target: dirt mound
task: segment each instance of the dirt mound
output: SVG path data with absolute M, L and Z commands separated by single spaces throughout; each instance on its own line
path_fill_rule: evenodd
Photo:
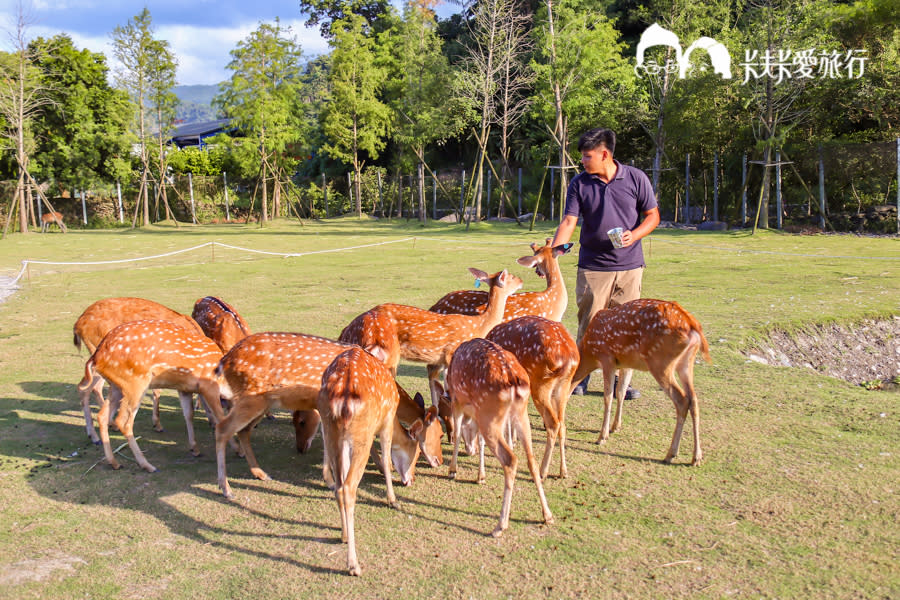
M 820 373 L 871 388 L 896 388 L 900 380 L 900 316 L 881 320 L 865 320 L 852 325 L 828 324 L 808 327 L 796 332 L 774 331 L 766 341 L 745 352 L 749 359 L 760 363 L 782 366 L 811 368 Z

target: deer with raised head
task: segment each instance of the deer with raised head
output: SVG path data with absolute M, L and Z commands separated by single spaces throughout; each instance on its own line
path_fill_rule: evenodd
M 621 429 L 624 398 L 634 370 L 649 371 L 673 402 L 676 410 L 676 425 L 671 444 L 664 461 L 671 462 L 677 454 L 685 420 L 689 411 L 693 420 L 694 448 L 692 465 L 698 465 L 703 458 L 700 442 L 698 401 L 694 387 L 693 376 L 695 357 L 700 351 L 707 362 L 711 362 L 708 343 L 698 320 L 675 302 L 650 299 L 637 299 L 609 309 L 599 311 L 592 319 L 579 345 L 580 363 L 572 380 L 573 386 L 596 368 L 602 367 L 604 382 L 604 420 L 597 443 L 605 443 L 610 433 Z M 614 377 L 618 370 L 619 379 L 615 392 L 617 407 L 615 420 L 610 428 L 610 420 Z M 684 389 L 677 383 L 676 373 Z
M 543 479 L 547 477 L 554 445 L 558 437 L 560 449 L 560 478 L 568 476 L 565 457 L 566 435 L 565 414 L 573 376 L 579 364 L 579 353 L 575 340 L 562 324 L 536 315 L 517 318 L 498 325 L 488 334 L 487 339 L 496 343 L 514 355 L 528 374 L 532 398 L 542 418 L 547 434 L 546 446 L 540 472 Z
M 64 222 L 62 213 L 54 211 L 55 212 L 48 212 L 41 215 L 41 233 L 48 232 L 51 224 L 56 224 L 64 234 L 67 230 Z
M 441 373 L 449 364 L 455 350 L 460 343 L 476 337 L 484 337 L 493 327 L 502 321 L 506 299 L 523 285 L 522 279 L 504 270 L 491 276 L 478 269 L 470 268 L 477 281 L 486 283 L 490 286 L 486 310 L 477 315 L 441 314 L 414 307 L 396 304 L 381 304 L 355 318 L 341 333 L 341 341 L 358 344 L 385 363 L 395 375 L 400 359 L 426 363 L 433 407 L 438 405 L 440 396 L 435 386 Z
M 409 432 L 400 424 L 398 407 L 401 403 L 399 389 L 387 367 L 380 361 L 359 347 L 355 346 L 338 354 L 323 374 L 317 404 L 322 420 L 322 427 L 325 450 L 325 471 L 330 474 L 341 517 L 342 541 L 348 544 L 348 569 L 350 574 L 357 576 L 361 574 L 355 543 L 355 509 L 357 490 L 371 452 L 375 435 L 379 437 L 381 448 L 380 468 L 385 478 L 388 504 L 397 509 L 397 503 L 392 484 L 391 461 L 402 473 L 410 468 L 408 446 L 418 450 L 416 439 L 424 427 L 422 420 L 416 420 Z M 430 420 L 435 421 L 436 409 L 431 407 Z
M 453 451 L 449 472 L 451 478 L 456 478 L 460 427 L 464 416 L 472 419 L 477 425 L 481 438 L 480 445 L 478 483 L 485 481 L 483 445 L 487 445 L 500 462 L 504 471 L 504 492 L 499 523 L 491 534 L 498 538 L 508 527 L 511 502 L 517 467 L 517 458 L 504 437 L 504 430 L 508 423 L 515 429 L 524 449 L 529 469 L 538 491 L 544 522 L 549 524 L 554 521 L 546 500 L 537 463 L 532 450 L 531 430 L 527 409 L 527 403 L 530 390 L 528 374 L 513 354 L 493 342 L 478 337 L 460 344 L 454 354 L 446 375 L 446 394 L 449 400 L 454 422 Z M 444 392 L 438 382 L 437 389 Z
M 269 409 L 280 408 L 292 411 L 308 411 L 317 409 L 317 400 L 324 372 L 337 355 L 354 346 L 320 337 L 296 333 L 267 333 L 254 334 L 240 341 L 223 357 L 216 369 L 222 396 L 231 401 L 232 407 L 228 414 L 216 427 L 216 444 L 219 487 L 227 498 L 233 497 L 227 478 L 225 464 L 225 444 L 233 435 L 237 434 L 253 475 L 258 479 L 267 480 L 268 476 L 259 466 L 250 444 L 250 431 Z M 402 461 L 398 458 L 396 462 L 414 466 L 420 449 L 430 465 L 435 467 L 441 465 L 440 446 L 441 428 L 434 411 L 432 416 L 421 412 L 422 428 L 411 423 L 410 430 L 417 433 L 415 444 L 404 446 L 398 443 L 397 452 L 407 452 L 410 457 Z M 401 473 L 401 482 L 408 485 L 412 480 L 412 468 Z
M 550 246 L 551 238 L 547 238 L 545 245 L 530 244 L 534 255 L 522 257 L 517 260 L 520 265 L 534 269 L 538 276 L 547 280 L 547 288 L 541 291 L 521 292 L 511 295 L 507 300 L 503 315 L 502 322 L 528 315 L 542 316 L 553 321 L 561 321 L 567 307 L 568 295 L 558 262 L 558 257 L 569 252 L 573 244 L 569 243 L 554 247 Z M 428 310 L 444 314 L 479 315 L 487 308 L 488 292 L 477 290 L 461 290 L 447 293 Z
M 212 420 L 218 422 L 224 417 L 219 401 L 219 390 L 214 378 L 214 369 L 223 355 L 217 345 L 204 336 L 168 321 L 156 320 L 144 320 L 125 323 L 115 328 L 106 335 L 85 365 L 85 375 L 79 385 L 79 391 L 87 392 L 91 389 L 95 376 L 100 375 L 113 386 L 110 396 L 120 396 L 115 421 L 116 426 L 125 437 L 139 465 L 151 473 L 157 469 L 146 460 L 134 437 L 133 425 L 142 395 L 149 389 L 173 389 L 178 391 L 186 423 L 191 454 L 198 455 L 192 423 L 193 409 L 191 393 L 201 394 Z M 107 461 L 115 469 L 121 468 L 111 450 L 108 430 L 111 400 L 102 402 L 98 416 L 101 440 Z
M 192 332 L 203 335 L 203 331 L 193 319 L 152 301 L 140 298 L 126 297 L 117 297 L 99 300 L 90 305 L 78 318 L 73 326 L 74 344 L 79 351 L 82 343 L 92 355 L 103 338 L 114 328 L 126 322 L 150 319 L 166 320 L 179 325 Z M 78 393 L 84 414 L 86 430 L 93 443 L 100 444 L 100 439 L 95 431 L 90 405 L 90 394 L 95 393 L 101 406 L 105 400 L 102 392 L 104 381 L 102 377 L 96 376 L 90 387 Z M 155 431 L 163 431 L 159 418 L 159 392 L 152 389 L 153 401 L 152 421 Z

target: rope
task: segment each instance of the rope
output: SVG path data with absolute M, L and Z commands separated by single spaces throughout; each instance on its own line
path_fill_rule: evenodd
M 89 261 L 61 262 L 25 259 L 19 272 L 13 279 L 7 282 L 0 280 L 0 288 L 14 288 L 25 273 L 29 264 L 64 266 L 69 265 L 76 266 L 117 264 L 157 259 L 197 250 L 210 246 L 214 246 L 253 253 L 286 257 L 300 257 L 308 255 L 346 251 L 376 246 L 412 241 L 418 238 L 409 237 L 400 239 L 356 246 L 296 253 L 286 253 L 258 250 L 230 245 L 215 241 L 208 242 L 188 248 L 150 256 L 104 261 Z

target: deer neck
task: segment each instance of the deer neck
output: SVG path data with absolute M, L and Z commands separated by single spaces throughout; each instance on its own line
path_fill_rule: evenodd
M 491 329 L 502 322 L 506 303 L 510 292 L 495 286 L 490 289 L 489 293 L 488 302 L 485 310 L 478 318 L 480 321 L 479 333 L 475 337 L 482 337 L 488 333 Z
M 547 297 L 551 299 L 554 308 L 559 309 L 559 314 L 554 317 L 560 321 L 567 306 L 568 298 L 567 290 L 560 269 L 557 259 L 552 258 L 546 272 L 547 283 L 547 287 L 545 291 Z
M 399 418 L 395 416 L 394 420 L 393 433 L 390 452 L 391 454 L 392 463 L 400 476 L 401 482 L 405 485 L 409 485 L 412 481 L 414 477 L 415 465 L 419 455 L 420 450 L 418 442 L 410 437 L 408 431 L 400 422 Z

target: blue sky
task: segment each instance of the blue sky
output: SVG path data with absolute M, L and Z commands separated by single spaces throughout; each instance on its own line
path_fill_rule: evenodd
M 150 10 L 156 38 L 168 40 L 178 59 L 178 84 L 216 84 L 230 76 L 225 68 L 230 59 L 229 52 L 262 22 L 272 22 L 278 16 L 283 25 L 290 26 L 305 54 L 310 57 L 328 51 L 327 44 L 318 34 L 318 27 L 307 28 L 297 0 L 21 0 L 28 23 L 27 38 L 50 37 L 64 31 L 72 38 L 76 47 L 106 54 L 109 66 L 114 67 L 109 35 L 117 25 L 124 25 L 146 6 Z M 0 50 L 11 50 L 11 35 L 15 33 L 16 0 L 0 0 Z

